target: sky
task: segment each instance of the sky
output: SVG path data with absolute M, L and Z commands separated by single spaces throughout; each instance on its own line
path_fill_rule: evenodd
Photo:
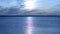
M 54 6 L 60 4 L 60 0 L 37 0 L 37 2 L 36 2 L 38 7 L 47 8 L 49 8 Z
M 0 5 L 5 6 L 5 7 L 7 6 L 7 7 L 10 7 L 10 6 L 18 6 L 18 3 L 21 4 L 22 3 L 22 5 L 26 5 L 24 4 L 26 1 L 28 2 L 28 1 L 36 1 L 34 2 L 36 4 L 34 6 L 38 8 L 49 8 L 53 6 L 60 4 L 60 0 L 0 0 Z M 17 3 L 17 2 L 19 2 Z M 31 3 L 31 2 L 30 3 Z M 29 5 L 29 4 L 28 4 Z M 31 5 L 30 5 L 31 6 Z
M 13 13 L 11 9 L 11 13 L 13 14 L 14 13 L 16 14 L 18 12 L 19 14 L 23 12 L 23 14 L 29 14 L 27 15 L 32 14 L 37 15 L 37 14 L 41 15 L 40 14 L 55 14 L 56 16 L 56 14 L 60 15 L 60 9 L 59 11 L 60 7 L 60 0 L 0 0 L 0 6 L 4 7 L 7 8 L 6 7 L 10 8 L 13 7 L 11 8 L 16 7 L 20 8 L 18 10 L 18 11 L 17 11 L 15 12 L 15 9 L 12 10 L 14 10 Z M 8 14 L 6 13 L 10 14 L 9 11 L 10 10 L 6 10 L 5 13 Z M 30 12 L 29 11 L 31 11 L 34 10 L 36 11 Z M 24 10 L 22 11 L 19 10 Z M 1 11 L 0 12 L 2 15 Z M 25 11 L 26 9 L 27 11 Z M 0 7 L 0 9 L 1 9 L 1 8 Z M 3 10 L 4 10 L 4 9 L 3 8 Z M 37 10 L 35 10 L 35 9 L 36 9 Z M 4 11 L 3 12 L 4 14 Z M 55 13 L 55 11 L 56 11 L 56 12 Z M 41 13 L 41 12 L 42 12 L 43 13 Z
M 6 7 L 14 6 L 18 6 L 19 2 L 21 5 L 22 1 L 23 0 L 0 0 L 0 5 Z M 17 2 L 18 2 L 18 3 L 17 4 Z

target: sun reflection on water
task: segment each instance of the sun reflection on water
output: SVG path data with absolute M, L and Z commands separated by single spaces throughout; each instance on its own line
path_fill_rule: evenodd
M 26 34 L 32 34 L 32 27 L 33 27 L 32 23 L 33 25 L 32 21 L 32 17 L 27 17 L 27 26 L 26 31 L 27 29 Z

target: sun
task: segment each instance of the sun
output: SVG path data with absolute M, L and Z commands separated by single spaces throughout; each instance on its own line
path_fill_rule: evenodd
M 25 0 L 24 6 L 25 4 L 25 9 L 32 10 L 35 8 L 35 0 Z

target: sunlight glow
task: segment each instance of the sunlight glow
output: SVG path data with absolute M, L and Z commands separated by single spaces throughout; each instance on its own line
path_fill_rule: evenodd
M 35 0 L 25 0 L 25 9 L 32 10 L 35 8 Z

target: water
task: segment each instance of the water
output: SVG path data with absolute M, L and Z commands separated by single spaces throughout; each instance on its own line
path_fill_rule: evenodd
M 60 34 L 60 17 L 0 17 L 0 34 Z

